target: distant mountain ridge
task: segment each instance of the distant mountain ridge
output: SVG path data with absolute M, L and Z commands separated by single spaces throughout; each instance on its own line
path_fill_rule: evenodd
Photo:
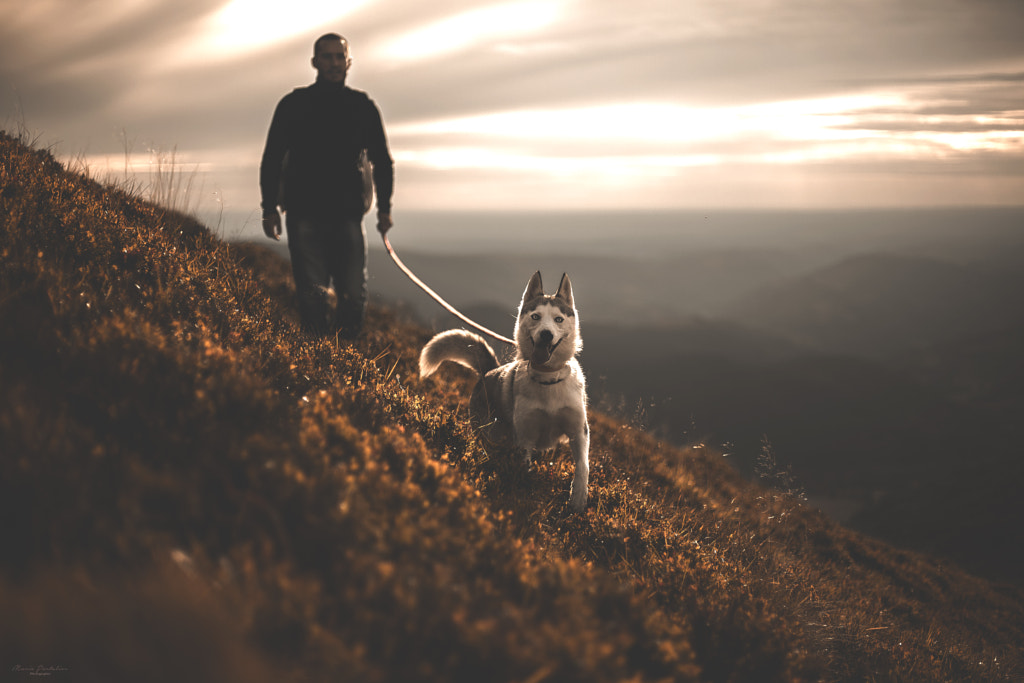
M 1018 292 L 1024 291 L 1024 275 L 895 254 L 873 253 L 850 257 L 834 265 L 760 290 L 730 307 L 726 316 L 808 345 L 823 352 L 880 358 L 946 343 L 985 332 L 993 332 L 1024 319 Z
M 524 244 L 521 252 L 447 256 L 418 252 L 400 252 L 402 260 L 436 291 L 457 307 L 488 305 L 515 309 L 529 276 L 538 269 L 553 287 L 563 272 L 568 273 L 580 295 L 581 316 L 599 323 L 661 324 L 695 316 L 711 316 L 729 302 L 789 274 L 810 271 L 819 261 L 815 256 L 768 251 L 712 251 L 689 254 L 667 254 L 651 259 L 580 255 L 544 252 L 543 245 Z M 428 320 L 438 308 L 396 269 L 383 251 L 372 248 L 370 252 L 370 288 L 386 300 L 403 302 Z

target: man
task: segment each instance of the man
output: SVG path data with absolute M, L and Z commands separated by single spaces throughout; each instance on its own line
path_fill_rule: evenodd
M 345 82 L 351 62 L 347 40 L 334 33 L 322 36 L 315 42 L 312 63 L 317 73 L 316 83 L 287 94 L 279 103 L 273 115 L 261 163 L 260 174 L 264 233 L 278 241 L 282 230 L 279 205 L 287 217 L 288 244 L 303 324 L 316 333 L 338 332 L 343 338 L 354 339 L 361 332 L 367 296 L 366 273 L 367 247 L 362 221 L 371 199 L 366 159 L 372 164 L 372 177 L 376 192 L 379 231 L 383 234 L 392 227 L 391 204 L 393 185 L 393 167 L 379 110 L 366 93 L 346 87 Z M 332 312 L 329 297 L 332 283 L 337 299 L 336 310 Z

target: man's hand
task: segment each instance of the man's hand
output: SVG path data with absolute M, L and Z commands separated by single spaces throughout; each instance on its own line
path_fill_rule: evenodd
M 276 209 L 271 213 L 264 213 L 262 221 L 263 230 L 267 237 L 279 241 L 282 230 L 281 218 Z
M 378 213 L 378 219 L 377 228 L 381 235 L 385 235 L 393 226 L 393 222 L 390 213 Z

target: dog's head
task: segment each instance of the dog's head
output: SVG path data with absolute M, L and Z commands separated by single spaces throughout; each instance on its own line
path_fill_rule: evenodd
M 529 359 L 533 365 L 539 367 L 557 368 L 563 365 L 581 350 L 582 344 L 579 332 L 579 318 L 574 304 L 571 284 L 567 275 L 563 274 L 558 290 L 554 295 L 545 295 L 539 270 L 531 278 L 524 293 L 520 306 L 515 332 L 518 359 Z

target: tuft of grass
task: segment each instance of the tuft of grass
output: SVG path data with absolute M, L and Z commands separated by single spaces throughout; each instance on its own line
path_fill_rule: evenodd
M 198 170 L 198 164 L 189 171 L 182 168 L 182 162 L 178 160 L 177 147 L 168 152 L 162 149 L 151 150 L 151 158 L 150 171 L 151 181 L 149 185 L 148 199 L 153 203 L 181 213 L 193 214 L 195 210 L 195 186 Z
M 635 425 L 592 412 L 591 501 L 584 515 L 566 510 L 572 464 L 566 452 L 527 468 L 475 434 L 465 417 L 472 377 L 454 368 L 421 382 L 415 361 L 428 333 L 381 307 L 369 310 L 366 335 L 353 345 L 306 335 L 297 323 L 288 264 L 255 245 L 226 245 L 189 217 L 69 171 L 8 135 L 0 135 L 0 507 L 5 558 L 0 565 L 0 665 L 56 664 L 85 680 L 170 680 L 188 670 L 193 680 L 526 681 L 1018 680 L 1023 673 L 1024 597 L 1020 590 L 983 581 L 920 555 L 899 551 L 836 526 L 792 495 L 743 482 L 710 447 L 669 448 Z

